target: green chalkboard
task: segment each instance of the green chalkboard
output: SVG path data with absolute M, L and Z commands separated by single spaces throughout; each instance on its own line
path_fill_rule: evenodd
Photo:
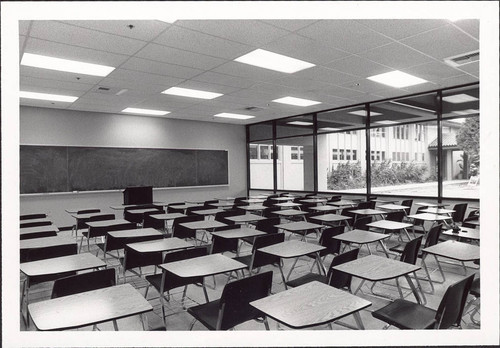
M 67 147 L 22 145 L 20 153 L 21 169 L 21 193 L 69 192 L 74 191 L 87 191 L 121 189 L 132 186 L 175 187 L 217 185 L 223 185 L 228 184 L 228 153 L 224 150 L 197 150 L 175 149 L 89 147 Z

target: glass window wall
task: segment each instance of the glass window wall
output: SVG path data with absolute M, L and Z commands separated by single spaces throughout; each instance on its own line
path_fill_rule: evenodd
M 278 161 L 277 172 L 277 190 L 289 190 L 310 191 L 314 191 L 314 161 L 313 136 L 304 136 L 302 137 L 296 137 L 281 139 L 277 139 L 278 157 L 282 159 Z

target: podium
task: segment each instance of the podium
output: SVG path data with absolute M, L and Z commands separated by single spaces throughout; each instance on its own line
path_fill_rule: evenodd
M 123 205 L 127 205 L 152 204 L 153 200 L 153 186 L 143 186 L 141 187 L 127 187 L 123 192 Z

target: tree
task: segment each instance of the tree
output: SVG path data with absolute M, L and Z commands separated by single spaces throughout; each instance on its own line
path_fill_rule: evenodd
M 479 170 L 480 138 L 480 124 L 479 117 L 473 117 L 471 118 L 467 118 L 458 131 L 456 138 L 457 143 L 458 147 L 462 149 L 466 154 L 463 162 L 465 165 L 468 161 L 471 168 L 467 168 L 468 166 L 464 165 L 464 169 L 465 169 L 473 175 L 477 175 Z

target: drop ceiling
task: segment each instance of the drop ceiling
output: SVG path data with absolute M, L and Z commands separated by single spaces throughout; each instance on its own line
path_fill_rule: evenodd
M 479 50 L 479 19 L 466 19 L 457 21 L 429 19 L 347 20 L 179 20 L 172 23 L 152 20 L 20 21 L 20 60 L 24 52 L 111 66 L 116 69 L 105 77 L 82 75 L 24 66 L 20 66 L 20 90 L 25 91 L 66 95 L 78 97 L 74 103 L 67 103 L 21 99 L 21 105 L 118 114 L 127 107 L 170 111 L 166 118 L 241 124 L 247 124 L 344 106 L 479 81 L 479 61 L 457 67 L 448 66 L 443 59 Z M 258 48 L 313 63 L 314 67 L 290 74 L 256 67 L 233 60 Z M 399 69 L 429 82 L 406 88 L 394 88 L 371 81 L 367 77 Z M 168 95 L 160 93 L 171 87 L 191 88 L 224 94 L 211 100 L 205 100 Z M 304 107 L 281 104 L 272 101 L 287 96 L 315 100 L 322 104 Z M 236 113 L 256 116 L 248 120 L 234 120 L 213 118 L 217 113 Z

